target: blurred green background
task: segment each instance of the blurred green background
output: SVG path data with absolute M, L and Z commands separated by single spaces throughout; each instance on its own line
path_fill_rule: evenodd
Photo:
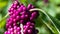
M 59 34 L 60 32 L 60 0 L 19 0 L 19 2 L 20 2 L 27 6 L 28 4 L 32 4 L 37 8 L 41 9 L 46 12 L 46 14 L 51 18 L 49 19 L 48 18 L 44 13 L 40 12 L 38 13 L 40 14 L 38 18 L 36 20 L 35 18 L 36 25 L 36 29 L 40 30 L 39 31 L 38 34 Z M 0 0 L 0 34 L 4 34 L 4 31 L 6 31 L 6 28 L 5 28 L 7 16 L 8 10 L 14 0 Z M 51 23 L 50 19 L 53 21 L 53 23 Z

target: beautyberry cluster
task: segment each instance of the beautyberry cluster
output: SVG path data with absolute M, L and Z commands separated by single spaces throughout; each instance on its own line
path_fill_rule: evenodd
M 35 24 L 31 22 L 27 22 L 25 26 L 24 24 L 24 34 L 37 34 L 38 32 L 36 28 L 35 30 Z
M 36 19 L 37 18 L 39 13 L 37 12 L 39 11 L 28 11 L 31 9 L 36 8 L 32 5 L 30 3 L 27 7 L 17 1 L 15 1 L 12 5 L 10 9 L 9 10 L 9 16 L 10 16 L 7 20 L 6 26 L 7 32 L 6 30 L 4 34 L 21 34 L 21 29 L 20 24 L 23 24 L 23 33 L 26 34 L 37 34 L 37 29 L 35 29 L 35 24 L 34 19 Z
M 6 30 L 4 34 L 21 34 L 20 30 L 21 32 L 21 28 L 16 26 L 13 27 L 15 28 L 8 28 L 7 32 Z

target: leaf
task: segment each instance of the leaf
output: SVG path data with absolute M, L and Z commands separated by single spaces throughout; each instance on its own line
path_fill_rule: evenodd
M 7 18 L 9 14 L 7 12 L 6 15 L 3 17 L 2 18 L 0 22 L 0 28 L 4 28 L 6 22 L 6 18 Z M 11 2 L 10 0 L 6 9 L 5 7 L 6 10 L 4 12 L 8 11 L 8 7 L 10 7 L 11 3 Z
M 2 18 L 2 17 L 1 13 L 0 16 L 0 22 Z
M 28 0 L 20 0 L 20 2 L 27 6 L 28 4 Z
M 54 33 L 53 31 L 54 34 L 59 34 L 60 31 L 59 30 L 56 26 L 55 24 L 49 16 L 48 13 L 40 9 L 36 8 L 37 9 L 33 9 L 29 10 L 32 11 L 37 10 L 43 13 L 44 15 L 45 13 L 45 15 L 48 19 L 49 23 L 50 22 L 49 24 L 47 22 L 48 25 L 51 30 L 52 28 L 51 32 L 53 29 Z M 45 25 L 46 23 L 43 22 L 45 22 L 47 21 L 42 22 L 44 23 Z M 51 23 L 52 25 L 49 25 Z M 42 19 L 44 20 L 43 17 Z M 47 26 L 47 25 L 46 25 L 46 26 Z
M 0 2 L 0 8 L 2 8 L 6 6 L 7 4 L 7 2 L 5 0 L 4 2 Z
M 60 21 L 54 17 L 52 17 L 52 16 L 48 14 L 49 16 L 53 21 L 59 30 L 60 30 Z
M 0 24 L 0 28 L 3 28 L 5 26 L 6 20 L 5 18 Z

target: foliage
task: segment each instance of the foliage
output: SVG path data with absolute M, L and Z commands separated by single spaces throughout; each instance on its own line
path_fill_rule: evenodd
M 19 0 L 20 2 L 27 6 L 29 3 L 33 4 L 33 5 L 37 7 L 35 8 L 41 9 L 45 12 L 43 12 L 40 10 L 39 9 L 39 14 L 40 14 L 38 18 L 35 20 L 36 24 L 36 29 L 40 30 L 39 31 L 39 33 L 37 34 L 59 34 L 60 32 L 60 17 L 59 19 L 60 15 L 60 0 L 50 0 L 46 3 L 45 4 L 44 0 Z M 8 17 L 7 12 L 8 14 L 8 10 L 11 5 L 13 1 L 11 0 L 0 0 L 0 34 L 3 34 L 6 29 L 5 28 L 6 20 Z M 47 15 L 48 15 L 48 16 L 47 17 Z

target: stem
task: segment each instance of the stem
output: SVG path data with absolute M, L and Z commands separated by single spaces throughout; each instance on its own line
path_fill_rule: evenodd
M 21 34 L 23 34 L 23 24 L 20 24 L 21 30 Z
M 0 22 L 0 23 L 7 18 L 9 14 L 7 13 Z
M 43 20 L 42 20 L 45 25 L 54 33 L 55 33 L 53 29 Z
M 36 8 L 34 9 L 29 10 L 32 11 L 36 10 L 40 11 L 46 15 L 53 25 L 56 29 L 59 34 L 59 31 L 57 27 L 55 25 L 52 20 L 48 15 L 46 12 L 41 9 Z

